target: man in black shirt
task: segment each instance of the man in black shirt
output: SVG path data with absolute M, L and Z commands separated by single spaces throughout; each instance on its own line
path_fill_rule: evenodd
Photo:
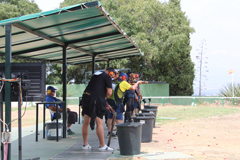
M 82 127 L 82 132 L 83 140 L 84 144 L 82 148 L 85 149 L 91 149 L 91 146 L 87 143 L 89 123 L 92 129 L 95 128 L 91 125 L 94 119 L 97 125 L 96 132 L 100 143 L 99 150 L 113 150 L 113 149 L 105 145 L 104 138 L 103 117 L 107 108 L 108 109 L 111 107 L 106 103 L 106 99 L 112 94 L 112 79 L 110 78 L 114 77 L 115 73 L 114 68 L 110 67 L 103 72 L 95 72 L 90 81 L 83 94 L 82 98 L 84 121 Z M 91 120 L 91 124 L 90 123 Z

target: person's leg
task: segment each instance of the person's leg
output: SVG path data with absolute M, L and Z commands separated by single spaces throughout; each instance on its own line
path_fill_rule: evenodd
M 99 141 L 100 146 L 103 147 L 105 146 L 104 137 L 104 132 L 103 123 L 103 119 L 102 119 L 98 117 L 96 117 L 95 122 L 96 120 L 97 128 L 96 126 L 96 131 Z
M 116 120 L 116 124 L 121 124 L 123 120 L 121 118 L 120 120 Z
M 112 117 L 111 119 L 109 118 L 108 117 L 107 124 L 108 128 L 108 132 L 110 132 L 112 127 Z
M 134 109 L 134 98 L 128 98 L 127 102 L 126 103 L 126 110 L 125 114 L 124 123 L 129 120 L 131 119 L 132 113 Z
M 87 140 L 88 136 L 89 122 L 90 124 L 91 117 L 87 116 L 89 115 L 84 114 L 84 121 L 82 127 L 82 134 L 84 145 L 88 145 L 88 144 Z
M 119 103 L 117 103 L 117 107 L 116 112 L 117 113 L 116 120 L 116 124 L 121 124 L 123 120 L 123 114 L 122 105 Z
M 106 110 L 105 113 L 104 118 L 105 116 L 105 124 L 108 126 L 107 122 L 108 118 L 108 110 Z
M 67 123 L 68 130 L 67 128 L 68 135 L 71 135 L 75 134 L 70 128 L 73 123 L 74 125 L 76 121 L 77 123 L 77 113 L 72 111 L 70 111 L 66 112 L 68 113 L 68 125 Z
M 137 114 L 137 107 L 138 105 L 136 101 L 134 99 L 134 109 L 132 113 L 133 118 L 135 115 L 136 112 Z
M 108 132 L 112 131 L 111 130 L 112 122 L 113 114 L 109 112 L 111 111 L 107 110 L 108 114 L 108 118 L 107 122 Z

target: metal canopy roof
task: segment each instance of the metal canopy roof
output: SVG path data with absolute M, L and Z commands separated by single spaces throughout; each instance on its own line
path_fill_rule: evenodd
M 92 57 L 95 56 L 95 61 L 103 61 L 134 56 L 143 54 L 137 45 L 129 37 L 116 23 L 103 8 L 100 2 L 94 1 L 95 2 L 90 2 L 48 11 L 24 16 L 0 21 L 0 55 L 5 55 L 5 32 L 4 25 L 11 24 L 12 26 L 12 56 L 15 57 L 25 58 L 50 62 L 63 63 L 62 52 L 63 54 L 63 46 L 67 47 L 66 52 L 67 64 L 75 64 L 92 62 Z

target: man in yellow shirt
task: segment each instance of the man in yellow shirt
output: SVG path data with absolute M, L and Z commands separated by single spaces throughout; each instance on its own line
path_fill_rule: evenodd
M 119 76 L 119 77 L 121 80 L 117 82 L 111 96 L 107 100 L 109 104 L 115 111 L 117 113 L 116 122 L 118 124 L 122 123 L 123 117 L 124 108 L 123 104 L 123 100 L 124 92 L 127 90 L 133 90 L 133 91 L 137 89 L 138 85 L 142 84 L 143 82 L 144 81 L 139 81 L 133 85 L 131 85 L 127 82 L 127 78 L 128 78 L 127 74 L 123 73 L 122 72 Z M 108 126 L 108 133 L 107 138 L 110 134 L 113 114 L 109 112 L 108 113 L 108 118 L 107 122 Z M 111 136 L 116 137 L 117 137 L 117 134 L 114 134 Z

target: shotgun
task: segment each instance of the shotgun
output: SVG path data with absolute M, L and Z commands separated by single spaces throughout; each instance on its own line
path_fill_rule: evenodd
M 165 84 L 165 82 L 155 81 L 143 81 L 143 84 L 147 84 L 145 83 L 152 84 Z
M 110 133 L 108 140 L 107 146 L 109 147 L 110 145 L 111 140 L 112 136 L 113 129 L 115 124 L 117 114 L 110 106 L 110 109 L 109 109 L 113 115 L 112 124 L 111 130 Z
M 157 81 L 143 81 L 142 85 L 143 84 L 165 84 L 165 82 Z M 133 85 L 138 81 L 130 81 L 130 84 Z

